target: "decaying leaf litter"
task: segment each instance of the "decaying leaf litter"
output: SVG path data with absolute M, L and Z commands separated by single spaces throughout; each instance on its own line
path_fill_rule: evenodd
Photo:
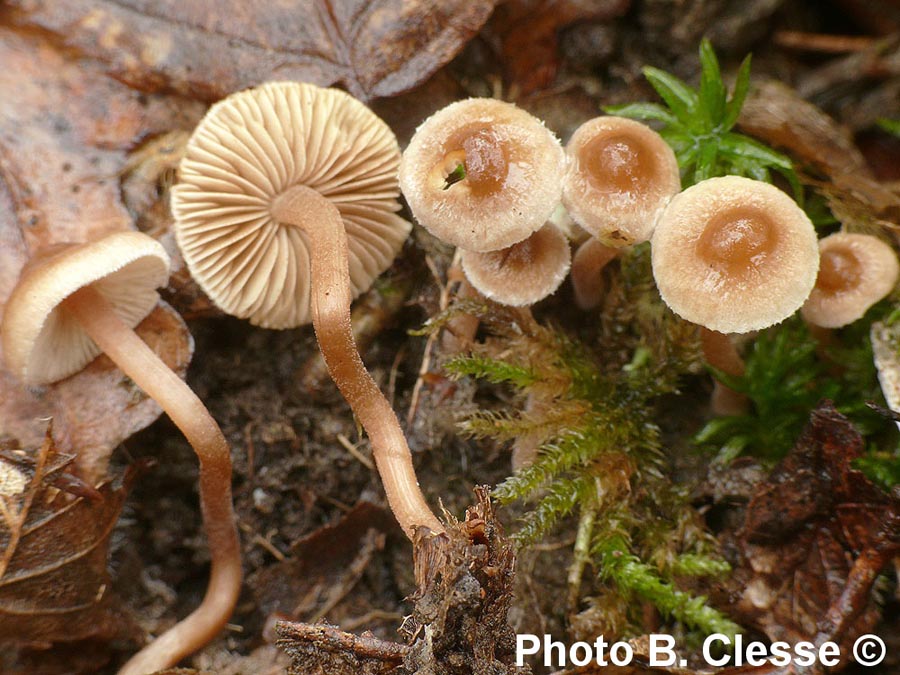
M 8 3 L 2 10 L 3 90 L 0 146 L 3 298 L 7 296 L 29 251 L 50 243 L 93 238 L 104 232 L 137 227 L 157 237 L 177 256 L 165 203 L 182 139 L 201 117 L 208 102 L 264 79 L 294 78 L 339 85 L 371 103 L 406 143 L 417 123 L 440 106 L 468 95 L 504 97 L 535 113 L 564 139 L 600 106 L 654 100 L 640 68 L 649 64 L 697 83 L 697 44 L 710 35 L 729 74 L 748 50 L 753 52 L 753 84 L 738 129 L 793 158 L 816 199 L 847 225 L 862 232 L 897 227 L 898 201 L 887 180 L 896 180 L 897 141 L 879 130 L 877 119 L 898 116 L 897 7 L 886 1 L 875 25 L 861 3 L 844 0 L 824 8 L 801 2 L 657 2 L 506 3 L 491 15 L 492 3 L 443 4 L 440 11 L 414 3 L 307 4 L 287 16 L 224 6 L 225 22 L 210 10 L 111 3 L 51 4 Z M 187 320 L 197 345 L 189 378 L 229 436 L 235 460 L 235 494 L 248 580 L 230 630 L 192 662 L 214 672 L 279 672 L 289 661 L 272 649 L 271 611 L 306 622 L 323 618 L 358 637 L 366 629 L 399 650 L 404 639 L 395 631 L 414 606 L 402 599 L 415 591 L 411 550 L 385 510 L 366 442 L 321 367 L 310 329 L 268 333 L 219 316 L 181 268 L 164 295 Z M 196 605 L 205 583 L 207 558 L 196 508 L 196 466 L 169 422 L 162 421 L 131 437 L 153 419 L 153 405 L 103 359 L 49 393 L 23 390 L 4 374 L 2 432 L 17 440 L 8 451 L 38 458 L 50 415 L 59 452 L 73 455 L 78 477 L 120 476 L 136 458 L 154 458 L 155 466 L 138 476 L 110 541 L 114 609 L 138 623 L 134 635 L 160 632 Z M 879 578 L 877 604 L 865 586 L 851 599 L 852 562 L 890 555 L 890 534 L 847 535 L 857 523 L 890 522 L 897 507 L 841 464 L 833 471 L 849 486 L 832 507 L 819 505 L 797 523 L 822 563 L 809 554 L 790 577 L 772 579 L 740 505 L 759 506 L 768 468 L 744 457 L 731 467 L 713 464 L 720 483 L 704 492 L 711 456 L 696 456 L 689 439 L 707 420 L 708 375 L 691 368 L 677 382 L 680 392 L 652 400 L 652 422 L 660 426 L 665 470 L 685 486 L 698 485 L 692 501 L 720 537 L 721 552 L 736 571 L 722 578 L 678 579 L 685 591 L 707 596 L 734 620 L 768 638 L 791 632 L 808 637 L 848 606 L 861 617 L 840 629 L 851 633 L 871 625 L 888 639 L 897 618 L 890 573 Z M 460 518 L 473 501 L 473 485 L 501 483 L 510 473 L 507 444 L 460 437 L 458 422 L 481 410 L 517 411 L 523 400 L 507 387 L 454 378 L 444 368 L 447 341 L 407 334 L 447 307 L 451 253 L 419 228 L 390 273 L 357 304 L 357 325 L 370 345 L 365 359 L 406 425 L 424 491 Z M 598 632 L 631 636 L 669 625 L 650 602 L 622 599 L 587 560 L 575 600 L 570 602 L 573 547 L 585 520 L 569 518 L 533 547 L 521 549 L 509 616 L 514 630 L 582 639 Z M 636 336 L 615 333 L 635 315 L 614 305 L 601 323 L 571 308 L 571 288 L 567 286 L 535 310 L 538 322 L 563 329 L 607 372 L 633 362 Z M 3 672 L 111 672 L 136 646 L 120 640 L 2 652 Z M 815 369 L 806 382 L 827 383 L 860 373 L 866 354 L 821 357 L 809 351 L 802 328 L 793 328 L 798 354 L 767 342 L 770 353 Z M 810 589 L 794 600 L 804 611 L 785 616 L 780 605 L 743 610 L 732 601 L 759 579 Z M 193 344 L 174 313 L 157 309 L 158 350 L 184 369 Z M 794 444 L 818 399 L 813 386 L 786 425 L 783 453 Z M 822 50 L 814 36 L 846 32 L 849 24 L 857 35 L 836 52 Z M 605 274 L 612 299 L 628 293 L 624 264 Z M 509 532 L 527 507 L 515 502 L 499 512 Z M 886 434 L 881 417 L 865 416 L 867 440 Z M 796 470 L 787 459 L 780 470 L 788 483 Z M 409 672 L 428 667 L 422 653 Z M 866 391 L 878 397 L 871 370 Z M 84 635 L 66 625 L 57 635 Z M 797 91 L 816 107 L 797 102 Z

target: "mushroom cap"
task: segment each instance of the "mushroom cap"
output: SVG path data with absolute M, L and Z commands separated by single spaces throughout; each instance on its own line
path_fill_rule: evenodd
M 157 241 L 139 232 L 115 232 L 95 242 L 61 245 L 34 259 L 27 265 L 5 307 L 2 325 L 2 336 L 4 356 L 10 371 L 23 382 L 31 385 L 51 383 L 76 373 L 100 354 L 100 350 L 75 320 L 60 309 L 60 303 L 79 289 L 90 285 L 108 300 L 119 318 L 133 328 L 152 311 L 159 299 L 156 289 L 166 285 L 169 274 L 169 256 Z
M 563 186 L 562 201 L 575 221 L 608 246 L 621 247 L 649 240 L 661 212 L 681 187 L 679 168 L 673 151 L 660 135 L 645 125 L 630 119 L 612 116 L 601 116 L 585 122 L 574 133 L 566 147 L 567 165 Z
M 673 198 L 661 216 L 651 239 L 653 273 L 662 298 L 674 312 L 689 321 L 723 333 L 741 333 L 764 328 L 782 321 L 799 308 L 809 295 L 815 282 L 819 261 L 816 233 L 808 217 L 790 197 L 772 185 L 738 176 L 727 176 L 702 181 Z
M 815 286 L 801 309 L 801 313 L 805 320 L 812 324 L 827 328 L 839 328 L 860 319 L 871 306 L 886 296 L 896 285 L 900 268 L 896 254 L 890 246 L 875 236 L 843 232 L 839 232 L 819 240 L 819 249 L 821 261 Z
M 556 291 L 569 271 L 571 256 L 567 237 L 553 224 L 549 222 L 524 240 L 504 249 L 486 252 L 461 251 L 461 262 L 464 273 L 473 287 L 490 299 L 509 306 L 526 306 L 538 302 Z
M 375 278 L 390 266 L 411 230 L 411 225 L 399 216 L 397 173 L 400 155 L 396 139 L 389 127 L 363 104 L 345 92 L 297 82 L 273 82 L 232 95 L 213 105 L 190 137 L 180 168 L 180 181 L 172 191 L 172 207 L 176 222 L 176 238 L 192 275 L 218 307 L 228 313 L 267 328 L 288 328 L 311 322 L 310 258 L 306 237 L 297 227 L 281 225 L 269 211 L 276 198 L 292 187 L 302 185 L 317 191 L 339 210 L 347 234 L 351 288 L 354 298 L 370 287 Z
M 558 139 L 535 117 L 512 104 L 492 99 L 474 98 L 453 103 L 432 115 L 419 126 L 403 154 L 400 169 L 400 185 L 410 207 L 417 220 L 436 237 L 466 250 L 480 252 L 499 250 L 521 241 L 543 226 L 560 201 L 564 154 Z M 464 179 L 445 190 L 446 177 L 463 162 L 467 171 Z

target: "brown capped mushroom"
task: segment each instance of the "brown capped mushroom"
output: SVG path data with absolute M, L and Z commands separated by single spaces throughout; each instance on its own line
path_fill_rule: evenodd
M 801 309 L 802 316 L 808 323 L 825 328 L 839 328 L 860 319 L 870 307 L 889 294 L 896 284 L 900 270 L 896 253 L 887 243 L 872 235 L 839 232 L 819 240 L 820 266 L 814 288 Z
M 420 125 L 403 154 L 399 173 L 400 186 L 416 219 L 435 236 L 464 250 L 479 252 L 496 251 L 520 242 L 544 225 L 560 201 L 564 154 L 557 138 L 536 118 L 512 104 L 492 99 L 475 98 L 456 102 L 437 112 Z
M 186 148 L 172 202 L 177 238 L 192 275 L 223 310 L 265 327 L 286 328 L 312 321 L 329 372 L 371 439 L 374 457 L 391 507 L 406 534 L 411 537 L 419 526 L 441 533 L 443 527 L 431 511 L 418 486 L 408 446 L 394 412 L 361 361 L 350 327 L 350 301 L 390 264 L 411 229 L 397 214 L 399 147 L 388 126 L 361 103 L 344 92 L 296 82 L 275 82 L 232 95 L 212 107 L 194 132 Z
M 563 187 L 562 202 L 575 222 L 610 247 L 627 246 L 649 240 L 659 216 L 669 201 L 681 188 L 679 169 L 674 153 L 660 135 L 640 122 L 615 116 L 601 116 L 585 122 L 576 130 L 566 146 L 567 164 Z
M 489 299 L 510 306 L 525 306 L 534 304 L 555 292 L 565 278 L 570 266 L 570 252 L 568 240 L 556 226 L 549 222 L 524 240 L 505 249 L 481 253 L 463 250 L 461 254 L 461 265 L 467 278 L 474 288 Z
M 651 240 L 653 274 L 662 298 L 674 312 L 689 321 L 723 333 L 744 333 L 779 323 L 799 308 L 810 294 L 818 271 L 819 257 L 815 231 L 808 217 L 788 195 L 769 184 L 737 176 L 728 176 L 702 181 L 673 198 L 658 221 Z
M 645 125 L 633 120 L 612 116 L 604 116 L 587 121 L 578 128 L 566 145 L 567 165 L 563 186 L 562 201 L 574 221 L 593 236 L 582 244 L 572 261 L 572 280 L 577 304 L 583 309 L 593 309 L 601 301 L 603 292 L 602 269 L 616 256 L 618 249 L 647 241 L 650 237 L 657 220 L 668 202 L 680 189 L 679 167 L 673 151 L 660 135 Z
M 166 284 L 169 271 L 169 257 L 155 240 L 137 232 L 117 232 L 93 243 L 57 246 L 25 268 L 6 306 L 2 326 L 4 356 L 11 371 L 26 384 L 48 384 L 73 374 L 103 352 L 163 409 L 188 438 L 200 461 L 200 498 L 213 566 L 207 591 L 199 607 L 132 658 L 119 673 L 141 675 L 171 666 L 211 640 L 227 622 L 239 594 L 242 574 L 240 552 L 231 499 L 231 460 L 229 447 L 217 424 L 194 392 L 136 335 L 132 328 L 150 312 L 159 300 L 155 289 Z

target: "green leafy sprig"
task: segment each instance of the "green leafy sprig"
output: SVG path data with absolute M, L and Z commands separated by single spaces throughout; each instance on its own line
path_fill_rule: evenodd
M 749 89 L 751 56 L 747 56 L 740 66 L 733 91 L 729 97 L 722 76 L 718 60 L 710 42 L 705 38 L 700 45 L 701 78 L 699 88 L 695 89 L 670 73 L 647 65 L 642 72 L 666 105 L 644 102 L 606 107 L 607 113 L 644 121 L 655 121 L 661 123 L 660 133 L 674 151 L 681 171 L 684 188 L 711 177 L 731 174 L 771 182 L 771 171 L 779 172 L 790 184 L 798 201 L 802 201 L 802 189 L 790 158 L 745 135 L 733 131 Z

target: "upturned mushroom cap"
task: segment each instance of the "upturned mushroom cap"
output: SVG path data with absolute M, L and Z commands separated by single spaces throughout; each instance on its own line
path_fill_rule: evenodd
M 74 292 L 89 285 L 106 298 L 118 316 L 132 328 L 152 311 L 158 301 L 156 289 L 166 285 L 169 274 L 169 257 L 157 241 L 141 233 L 128 231 L 114 233 L 94 242 L 61 246 L 33 260 L 24 270 L 5 308 L 2 325 L 3 354 L 10 371 L 24 383 L 34 385 L 54 382 L 77 372 L 99 355 L 100 350 L 76 321 L 60 310 L 59 305 Z
M 560 201 L 564 153 L 556 137 L 536 118 L 512 104 L 492 99 L 475 98 L 456 102 L 437 112 L 420 125 L 403 154 L 400 169 L 400 186 L 416 219 L 436 237 L 466 250 L 481 252 L 499 250 L 521 241 L 543 226 Z M 460 166 L 464 166 L 465 178 L 447 187 L 447 178 Z
M 702 181 L 673 198 L 660 218 L 651 240 L 653 274 L 662 298 L 674 312 L 689 321 L 723 333 L 741 333 L 764 328 L 782 321 L 801 306 L 812 290 L 818 269 L 819 257 L 815 231 L 808 217 L 790 197 L 772 185 L 741 177 L 727 176 Z
M 571 258 L 568 240 L 556 226 L 549 222 L 524 240 L 505 249 L 481 253 L 461 250 L 461 262 L 464 273 L 471 284 L 485 296 L 502 304 L 513 306 L 526 306 L 536 303 L 556 291 L 568 273 Z
M 896 254 L 888 244 L 871 235 L 839 232 L 819 240 L 820 266 L 815 286 L 801 309 L 801 314 L 809 323 L 826 328 L 838 328 L 860 319 L 871 306 L 886 296 L 896 285 L 900 271 Z
M 673 151 L 658 133 L 637 121 L 613 116 L 590 119 L 577 129 L 566 146 L 567 163 L 562 200 L 574 220 L 608 246 L 619 247 L 640 243 L 649 239 L 658 218 L 667 203 L 680 189 L 679 167 Z
M 274 82 L 229 96 L 212 107 L 191 136 L 180 169 L 180 183 L 173 189 L 172 202 L 177 239 L 190 271 L 211 298 L 223 311 L 267 328 L 288 328 L 310 322 L 310 257 L 304 235 L 297 228 L 280 224 L 269 212 L 274 200 L 290 188 L 299 185 L 311 188 L 333 203 L 343 219 L 348 239 L 351 284 L 354 297 L 370 287 L 374 279 L 392 264 L 412 226 L 395 213 L 400 209 L 396 175 L 400 157 L 398 144 L 390 128 L 363 104 L 342 91 L 296 82 Z

